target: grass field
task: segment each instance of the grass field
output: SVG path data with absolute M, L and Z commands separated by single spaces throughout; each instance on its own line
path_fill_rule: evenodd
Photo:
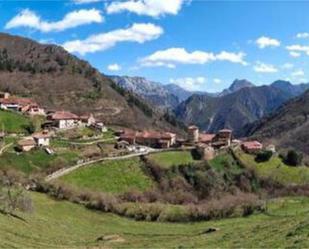
M 59 202 L 49 198 L 42 194 L 32 193 L 35 210 L 34 214 L 21 214 L 25 221 L 0 214 L 0 248 L 280 248 L 309 248 L 309 242 L 308 238 L 309 226 L 308 216 L 309 208 L 309 198 L 289 198 L 276 200 L 269 204 L 268 214 L 253 215 L 246 218 L 234 218 L 208 222 L 188 223 L 162 223 L 138 222 L 110 214 L 96 212 L 88 210 L 81 206 L 63 201 Z M 202 234 L 209 228 L 219 228 L 217 232 Z M 95 241 L 99 237 L 104 237 L 103 241 Z
M 32 150 L 32 151 L 25 153 L 16 154 L 15 152 L 7 152 L 3 153 L 0 157 L 0 167 L 10 168 L 14 168 L 22 171 L 23 172 L 28 174 L 34 172 L 32 171 L 43 169 L 49 167 L 53 163 L 61 163 L 58 161 L 60 157 L 62 164 L 70 165 L 78 159 L 78 155 L 73 152 L 67 152 L 59 154 L 53 155 L 48 155 L 45 151 L 41 150 Z
M 239 150 L 236 153 L 239 158 L 247 167 L 255 170 L 259 176 L 264 177 L 270 177 L 280 183 L 285 184 L 309 184 L 309 167 L 294 167 L 288 166 L 283 163 L 281 159 L 276 156 L 272 157 L 268 162 L 258 163 L 254 160 L 254 156 L 244 153 Z
M 79 187 L 96 191 L 99 191 L 115 193 L 119 193 L 127 191 L 131 189 L 135 189 L 143 191 L 151 187 L 153 183 L 151 179 L 144 174 L 141 168 L 141 161 L 137 158 L 132 159 L 108 161 L 101 163 L 96 164 L 89 167 L 85 167 L 75 171 L 68 175 L 63 176 L 61 180 L 68 183 Z
M 11 133 L 27 133 L 27 132 L 26 128 L 30 126 L 31 122 L 30 119 L 20 114 L 15 112 L 7 111 L 0 110 L 0 128 L 2 131 L 2 127 L 6 132 Z
M 177 165 L 190 163 L 199 162 L 193 158 L 190 151 L 170 151 L 168 152 L 164 152 L 152 154 L 148 157 L 151 159 L 155 162 L 162 167 L 167 168 L 172 167 L 170 166 Z

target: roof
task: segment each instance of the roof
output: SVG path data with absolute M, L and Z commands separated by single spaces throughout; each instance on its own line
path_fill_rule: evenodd
M 90 118 L 94 118 L 93 114 L 84 114 L 80 116 L 80 119 L 84 121 L 86 121 Z
M 64 111 L 58 111 L 50 115 L 50 118 L 53 120 L 67 120 L 76 119 L 76 120 L 80 118 L 76 115 L 70 112 Z
M 192 125 L 188 127 L 188 130 L 197 130 L 199 128 L 197 126 L 193 125 Z
M 0 103 L 5 104 L 17 104 L 23 106 L 34 104 L 36 104 L 32 99 L 28 98 L 20 98 L 14 97 L 10 97 L 8 98 L 2 98 L 0 99 Z
M 216 135 L 217 134 L 212 134 L 202 133 L 200 134 L 199 135 L 199 141 L 203 143 L 206 143 L 211 142 Z
M 232 130 L 230 129 L 223 129 L 219 130 L 219 133 L 232 133 Z
M 128 138 L 135 139 L 133 138 L 146 139 L 156 139 L 165 140 L 169 140 L 176 136 L 176 134 L 168 132 L 147 131 L 145 131 L 137 132 L 128 130 L 124 132 L 126 133 L 121 134 L 120 137 L 121 139 Z
M 44 138 L 49 138 L 51 136 L 49 132 L 47 131 L 41 131 L 43 132 L 38 132 L 33 134 L 32 137 L 37 139 Z
M 18 141 L 18 145 L 21 146 L 34 146 L 36 144 L 34 140 L 31 138 L 28 138 Z
M 262 148 L 263 145 L 259 142 L 255 140 L 253 141 L 247 141 L 242 143 L 244 144 L 242 144 L 245 148 L 252 149 L 258 149 Z
M 147 139 L 145 138 L 154 139 L 171 139 L 174 135 L 175 137 L 175 134 L 167 132 L 148 131 L 144 131 L 142 132 L 138 132 L 136 135 L 136 137 L 141 138 Z

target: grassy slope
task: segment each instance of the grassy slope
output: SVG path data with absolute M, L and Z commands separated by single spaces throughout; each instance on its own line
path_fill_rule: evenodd
M 271 158 L 268 162 L 258 163 L 254 161 L 254 156 L 244 153 L 237 151 L 237 155 L 246 166 L 255 170 L 259 176 L 264 177 L 270 177 L 279 182 L 283 184 L 309 184 L 309 167 L 291 167 L 284 164 L 279 158 L 275 156 Z
M 301 248 L 309 248 L 308 236 L 309 228 L 308 216 L 309 206 L 309 198 L 294 198 L 278 200 L 270 205 L 268 215 L 259 214 L 244 218 L 225 219 L 217 221 L 181 224 L 138 222 L 110 214 L 100 213 L 88 210 L 81 206 L 66 202 L 57 202 L 41 194 L 32 193 L 35 204 L 35 212 L 31 214 L 23 214 L 26 222 L 8 216 L 0 215 L 0 248 L 128 248 L 178 248 L 182 247 L 191 248 L 212 248 L 216 247 L 227 248 L 263 248 L 290 247 Z M 122 242 L 109 241 L 101 242 L 95 242 L 96 238 L 108 235 L 116 235 L 122 237 Z M 205 230 L 211 227 L 215 227 L 221 230 L 208 234 L 200 234 Z
M 29 126 L 31 122 L 30 119 L 18 113 L 7 111 L 0 110 L 0 128 L 2 131 L 2 126 L 6 132 L 11 133 L 27 133 L 26 129 L 25 128 Z
M 168 168 L 174 165 L 187 164 L 187 163 L 198 162 L 193 159 L 193 158 L 190 151 L 172 151 L 168 152 L 164 152 L 152 154 L 148 157 L 153 160 L 158 164 L 163 167 Z
M 91 166 L 92 167 L 85 167 L 71 173 L 71 174 L 63 176 L 61 179 L 70 184 L 78 186 L 82 188 L 90 189 L 96 191 L 110 192 L 115 193 L 124 192 L 132 189 L 145 190 L 151 187 L 152 183 L 151 179 L 146 176 L 143 172 L 141 168 L 141 163 L 139 159 L 135 158 L 133 159 L 108 161 L 103 163 L 99 163 Z
M 78 159 L 78 155 L 73 152 L 67 152 L 60 154 L 52 155 L 48 155 L 45 151 L 41 150 L 33 150 L 26 153 L 17 154 L 12 152 L 7 152 L 0 156 L 0 167 L 7 167 L 5 168 L 12 167 L 18 169 L 25 173 L 30 173 L 36 170 L 46 168 L 52 164 L 57 162 L 60 158 L 63 163 L 64 161 L 66 165 L 70 165 Z

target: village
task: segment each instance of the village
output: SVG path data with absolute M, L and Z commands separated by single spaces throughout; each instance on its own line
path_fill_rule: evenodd
M 187 128 L 187 137 L 180 137 L 176 134 L 171 132 L 148 131 L 146 130 L 137 131 L 129 129 L 124 129 L 113 131 L 114 139 L 110 141 L 114 144 L 115 151 L 112 154 L 116 156 L 125 154 L 144 153 L 167 150 L 189 150 L 194 149 L 200 156 L 204 160 L 211 160 L 221 151 L 231 147 L 241 147 L 245 153 L 255 154 L 262 150 L 263 146 L 260 142 L 253 140 L 242 140 L 234 139 L 232 130 L 228 129 L 223 129 L 214 134 L 200 132 L 198 126 L 192 125 Z M 48 154 L 55 153 L 50 141 L 54 138 L 61 132 L 73 129 L 81 129 L 86 127 L 96 132 L 96 134 L 104 134 L 109 130 L 104 124 L 102 120 L 97 120 L 93 114 L 87 114 L 79 115 L 63 110 L 47 110 L 30 98 L 24 98 L 13 96 L 9 92 L 0 93 L 0 109 L 20 113 L 27 116 L 40 116 L 45 117 L 40 129 L 27 136 L 22 137 L 18 140 L 16 150 L 19 152 L 26 153 L 36 148 L 41 148 Z M 275 147 L 269 144 L 265 149 L 275 152 Z M 6 136 L 5 127 L 0 133 L 2 139 Z M 94 143 L 97 140 L 92 139 Z

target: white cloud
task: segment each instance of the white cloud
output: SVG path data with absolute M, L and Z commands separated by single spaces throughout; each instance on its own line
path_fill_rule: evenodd
M 213 81 L 214 83 L 219 84 L 223 81 L 222 80 L 218 78 L 214 78 Z
M 305 32 L 303 33 L 298 33 L 296 36 L 296 38 L 302 39 L 305 38 L 309 38 L 309 33 Z
M 76 4 L 84 4 L 93 3 L 100 2 L 103 0 L 74 0 L 72 1 Z
M 256 41 L 256 43 L 260 49 L 263 49 L 267 47 L 277 47 L 281 45 L 279 44 L 281 44 L 279 40 L 272 38 L 263 36 L 259 38 Z
M 290 51 L 289 53 L 291 57 L 292 57 L 296 58 L 301 56 L 302 55 L 298 52 Z
M 244 65 L 244 66 L 249 64 L 248 63 L 244 61 L 244 56 L 245 58 L 246 54 L 242 52 L 240 52 L 236 53 L 223 51 L 221 52 L 215 56 L 216 60 L 227 61 L 234 63 L 238 63 Z
M 191 52 L 186 51 L 186 49 L 182 48 L 169 48 L 169 49 L 157 51 L 150 55 L 141 59 L 140 62 L 142 66 L 150 66 L 148 67 L 163 66 L 173 68 L 177 65 L 174 64 L 204 64 L 210 62 L 219 60 L 220 61 L 228 61 L 234 63 L 239 63 L 243 65 L 248 65 L 244 60 L 245 54 L 241 52 L 237 53 L 234 53 L 223 51 L 217 54 L 210 52 L 206 52 L 198 50 Z
M 172 77 L 169 81 L 171 83 L 179 85 L 181 87 L 190 91 L 196 91 L 201 90 L 204 85 L 206 82 L 206 78 L 201 76 L 199 77 L 189 77 L 173 79 Z
M 289 54 L 293 57 L 297 57 L 301 56 L 302 52 L 303 53 L 307 55 L 309 55 L 309 46 L 299 45 L 300 44 L 295 44 L 293 45 L 287 46 L 286 48 L 289 52 Z
M 278 72 L 278 70 L 274 65 L 268 64 L 263 63 L 258 61 L 254 67 L 253 66 L 254 71 L 261 73 L 274 73 Z
M 99 10 L 91 9 L 87 10 L 83 9 L 76 11 L 70 12 L 64 16 L 62 20 L 54 22 L 50 22 L 44 21 L 34 12 L 28 9 L 24 9 L 19 14 L 14 17 L 5 25 L 5 29 L 8 29 L 20 27 L 27 27 L 39 30 L 43 32 L 62 31 L 67 29 L 76 27 L 82 25 L 94 23 L 100 23 L 104 21 L 104 19 Z
M 305 74 L 303 70 L 302 69 L 298 69 L 300 70 L 297 70 L 291 73 L 291 76 L 294 77 L 303 77 Z
M 106 33 L 102 33 L 90 36 L 84 40 L 77 40 L 69 41 L 63 44 L 63 46 L 67 51 L 72 52 L 76 52 L 83 55 L 89 53 L 99 51 L 103 51 L 110 48 L 114 46 L 120 42 L 131 42 L 144 43 L 144 42 L 156 39 L 164 32 L 162 28 L 153 24 L 149 23 L 134 23 L 132 26 L 126 29 L 119 29 L 111 31 Z
M 284 63 L 282 66 L 283 69 L 291 69 L 295 66 L 291 63 Z
M 115 63 L 116 64 L 112 64 L 108 65 L 107 69 L 110 71 L 120 71 L 121 70 L 121 66 L 119 64 Z
M 188 0 L 130 0 L 126 1 L 117 1 L 113 2 L 107 6 L 106 10 L 108 14 L 118 13 L 126 11 L 134 13 L 140 15 L 145 15 L 154 17 L 158 17 L 164 15 L 170 14 L 171 15 L 176 15 L 180 10 L 182 6 Z

